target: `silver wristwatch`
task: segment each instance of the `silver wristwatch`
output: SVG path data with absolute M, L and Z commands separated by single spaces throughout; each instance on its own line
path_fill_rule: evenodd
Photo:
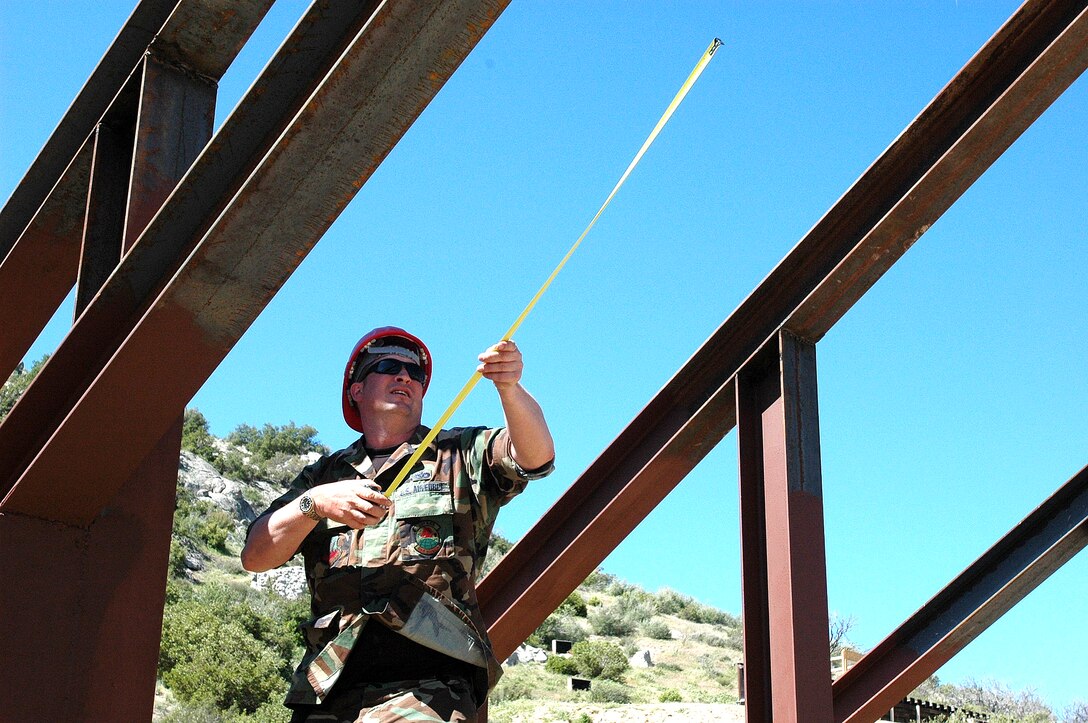
M 304 494 L 299 499 L 299 508 L 303 515 L 314 521 L 319 521 L 323 519 L 321 515 L 317 511 L 312 497 L 308 494 Z

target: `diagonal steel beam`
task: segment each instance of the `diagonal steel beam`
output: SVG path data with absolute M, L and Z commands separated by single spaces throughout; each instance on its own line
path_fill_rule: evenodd
M 75 155 L 84 144 L 96 124 L 106 111 L 114 97 L 143 56 L 155 35 L 163 26 L 177 4 L 177 0 L 141 0 L 133 11 L 21 181 L 0 211 L 0 258 L 6 256 L 44 202 Z
M 0 377 L 7 378 L 76 282 L 87 190 L 87 172 L 75 172 L 90 164 L 80 149 L 106 115 L 117 114 L 124 86 L 138 87 L 144 57 L 148 54 L 214 86 L 270 7 L 272 0 L 145 0 L 140 3 L 0 213 L 0 313 L 5 314 L 5 334 L 0 335 Z
M 158 208 L 172 183 L 148 184 L 156 197 L 149 205 L 147 193 L 131 200 L 125 245 L 131 248 L 112 277 L 98 291 L 98 299 L 79 316 L 73 328 L 0 427 L 0 495 L 5 494 L 137 322 L 146 309 L 194 249 L 209 226 L 280 137 L 353 38 L 371 17 L 378 2 L 338 2 L 327 0 L 313 4 L 231 116 L 193 164 L 166 204 Z M 138 168 L 154 162 L 158 148 L 141 130 L 134 162 Z M 159 95 L 149 113 L 163 113 L 166 100 L 172 107 L 193 101 Z M 137 240 L 132 232 L 153 216 Z M 190 134 L 182 133 L 174 140 L 179 143 Z M 154 62 L 148 72 L 160 74 Z M 5 342 L 0 338 L 0 356 Z
M 816 342 L 849 308 L 1088 66 L 1088 21 L 1083 0 L 1060 2 L 1029 0 L 1014 14 L 707 341 L 480 584 L 479 595 L 497 656 L 507 656 L 696 465 L 734 425 L 733 377 L 748 358 L 783 327 Z
M 1088 467 L 1085 467 L 833 684 L 835 721 L 850 723 L 864 723 L 887 711 L 1088 544 Z
M 133 326 L 107 364 L 103 366 L 3 499 L 0 510 L 80 525 L 87 524 L 173 423 L 177 406 L 190 399 L 469 52 L 507 6 L 505 0 L 436 0 L 412 3 L 383 2 L 282 135 L 215 220 L 184 264 Z

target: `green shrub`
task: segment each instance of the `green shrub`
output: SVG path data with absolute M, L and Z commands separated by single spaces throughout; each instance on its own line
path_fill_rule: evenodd
M 581 674 L 591 678 L 603 678 L 613 680 L 621 680 L 624 672 L 630 668 L 629 663 L 621 648 L 613 643 L 603 641 L 582 641 L 572 645 L 571 656 Z
M 617 598 L 612 604 L 597 608 L 590 612 L 588 618 L 590 623 L 597 634 L 606 636 L 621 637 L 633 635 L 638 629 L 642 621 L 650 616 L 650 608 L 635 594 L 627 593 Z
M 577 675 L 579 671 L 577 663 L 571 658 L 555 655 L 550 655 L 545 664 L 545 669 L 550 672 L 566 676 L 573 676 Z
M 184 577 L 186 570 L 186 551 L 183 545 L 172 537 L 170 544 L 168 571 L 169 576 L 174 577 Z
M 712 633 L 694 633 L 689 636 L 690 640 L 701 642 L 708 645 L 721 648 L 733 647 L 726 638 Z
M 584 618 L 587 616 L 587 604 L 584 598 L 576 590 L 571 593 L 557 609 L 556 612 Z
M 290 605 L 272 597 L 243 589 L 235 589 L 222 585 L 207 585 L 174 591 L 165 609 L 158 670 L 163 681 L 181 701 L 194 704 L 209 703 L 223 710 L 234 709 L 252 714 L 281 696 L 285 690 L 292 660 L 297 656 L 298 637 L 283 621 L 290 616 Z
M 643 623 L 641 629 L 643 635 L 652 639 L 661 640 L 666 640 L 671 639 L 671 631 L 669 626 L 664 620 L 655 617 Z
M 665 703 L 670 702 L 682 702 L 682 697 L 679 691 L 670 688 L 661 693 L 659 697 L 659 702 Z
M 604 572 L 598 569 L 590 573 L 585 580 L 582 585 L 587 590 L 598 592 L 603 592 L 609 588 L 616 580 L 616 576 Z
M 506 674 L 499 682 L 489 696 L 489 700 L 496 703 L 535 697 L 535 689 L 531 679 L 523 676 L 514 676 Z
M 556 612 L 549 616 L 545 620 L 529 638 L 527 642 L 531 645 L 542 648 L 548 649 L 554 639 L 567 640 L 575 643 L 587 639 L 587 633 L 573 616 Z
M 225 439 L 228 443 L 244 447 L 262 461 L 267 461 L 279 454 L 298 456 L 311 452 L 328 453 L 328 448 L 316 441 L 317 430 L 309 425 L 299 427 L 292 421 L 286 425 L 280 426 L 266 424 L 259 430 L 249 425 L 241 424 Z
M 590 701 L 600 703 L 606 703 L 625 704 L 630 703 L 631 699 L 630 691 L 628 687 L 620 683 L 607 680 L 593 682 L 589 696 Z
M 222 476 L 236 481 L 249 482 L 259 478 L 262 474 L 262 468 L 252 462 L 244 455 L 236 449 L 231 449 L 217 458 L 212 464 Z
M 657 595 L 653 596 L 653 603 L 658 613 L 675 615 L 683 619 L 699 623 L 722 625 L 729 627 L 739 627 L 739 620 L 729 613 L 714 608 L 696 601 L 692 598 L 667 588 L 663 588 Z

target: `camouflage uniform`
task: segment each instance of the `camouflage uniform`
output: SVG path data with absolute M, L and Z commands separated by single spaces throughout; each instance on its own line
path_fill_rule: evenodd
M 552 472 L 552 464 L 531 472 L 521 469 L 512 458 L 507 430 L 478 427 L 443 430 L 393 495 L 393 507 L 378 525 L 357 531 L 326 519 L 321 521 L 301 544 L 314 618 L 302 626 L 308 649 L 296 671 L 285 704 L 312 712 L 307 720 L 347 720 L 332 708 L 377 706 L 358 720 L 385 720 L 378 711 L 405 707 L 423 716 L 412 720 L 471 719 L 502 671 L 492 652 L 474 590 L 499 507 L 524 490 L 527 482 Z M 473 680 L 447 679 L 443 693 L 434 679 L 351 687 L 350 700 L 337 700 L 349 692 L 338 689 L 329 697 L 365 625 L 383 625 L 414 642 L 463 663 Z M 410 440 L 395 450 L 379 470 L 367 454 L 363 439 L 308 466 L 264 514 L 290 503 L 314 486 L 339 480 L 367 478 L 387 487 L 428 430 L 421 425 Z M 422 708 L 443 708 L 451 695 L 472 717 L 442 717 L 443 713 L 427 713 Z M 376 661 L 382 650 L 357 650 L 353 654 Z M 326 701 L 319 710 L 308 707 Z

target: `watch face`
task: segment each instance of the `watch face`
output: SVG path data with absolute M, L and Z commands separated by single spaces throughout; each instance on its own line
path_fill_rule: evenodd
M 313 509 L 313 502 L 312 498 L 308 495 L 303 495 L 300 499 L 299 503 L 300 509 L 304 514 L 309 514 Z

